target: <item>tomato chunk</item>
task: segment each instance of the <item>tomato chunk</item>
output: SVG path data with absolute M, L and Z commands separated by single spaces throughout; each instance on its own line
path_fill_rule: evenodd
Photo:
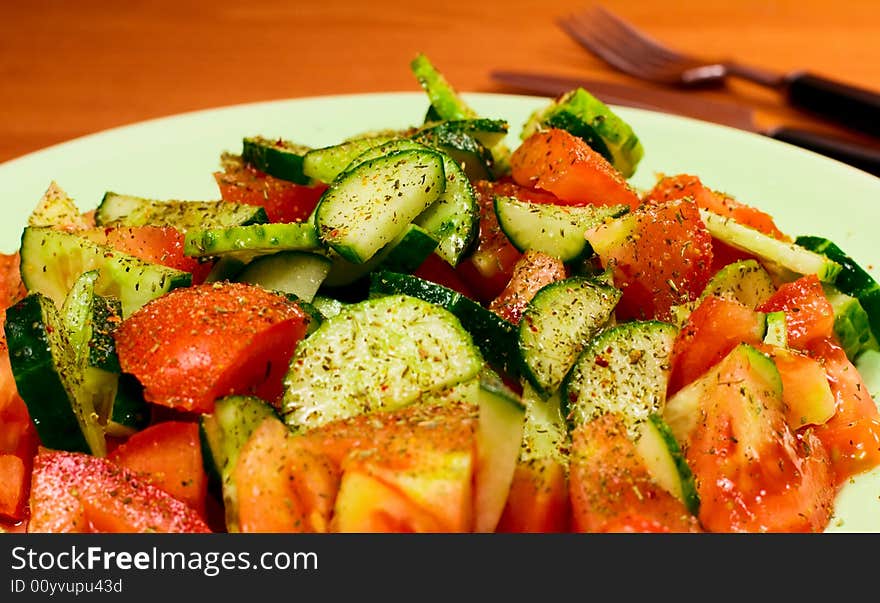
M 607 222 L 587 231 L 586 237 L 599 257 L 603 267 L 612 269 L 615 285 L 622 290 L 622 297 L 616 309 L 620 319 L 664 319 L 672 306 L 696 299 L 706 285 L 711 274 L 712 258 L 711 237 L 701 219 L 696 205 L 688 200 L 677 200 L 657 205 L 646 205 L 620 218 Z
M 620 417 L 609 413 L 576 428 L 572 434 L 572 445 L 570 475 L 570 488 L 573 530 L 581 532 L 702 532 L 696 517 L 689 513 L 684 504 L 658 485 L 637 453 L 635 444 L 627 433 L 625 425 Z
M 569 531 L 570 515 L 569 490 L 566 469 L 556 459 L 545 458 L 520 461 L 517 465 L 504 510 L 497 526 L 496 532 L 509 533 L 560 533 Z
M 327 184 L 303 185 L 273 177 L 251 166 L 229 162 L 224 171 L 214 172 L 214 178 L 220 190 L 221 198 L 226 201 L 263 207 L 270 222 L 300 222 L 306 220 L 315 208 L 320 197 L 327 188 Z
M 512 176 L 515 182 L 523 186 L 549 191 L 562 202 L 573 204 L 626 205 L 634 210 L 640 203 L 639 198 L 629 186 L 622 174 L 600 154 L 595 151 L 583 140 L 562 129 L 549 129 L 531 134 L 511 155 Z
M 781 240 L 791 239 L 778 228 L 770 215 L 756 208 L 743 203 L 726 194 L 711 189 L 705 186 L 697 176 L 688 174 L 680 174 L 661 178 L 643 200 L 648 203 L 662 203 L 672 200 L 688 197 L 694 200 L 698 207 L 732 219 L 738 222 Z
M 4 336 L 0 341 L 0 401 L 0 516 L 15 521 L 22 520 L 25 516 L 33 458 L 37 451 L 39 439 L 25 403 L 18 394 L 10 364 Z
M 814 428 L 814 432 L 829 452 L 837 483 L 842 484 L 850 477 L 880 465 L 880 412 L 861 377 L 840 346 L 828 338 L 812 340 L 807 351 L 810 356 L 818 360 L 825 370 L 836 402 L 836 412 L 827 422 Z
M 138 476 L 106 459 L 81 453 L 41 450 L 35 459 L 31 486 L 29 532 L 209 532 L 208 528 L 195 510 Z
M 490 304 L 488 308 L 503 318 L 515 324 L 519 323 L 523 313 L 531 300 L 542 287 L 566 277 L 566 270 L 562 261 L 543 252 L 528 250 L 516 263 L 510 280 L 502 292 Z
M 833 308 L 825 296 L 821 283 L 815 274 L 811 274 L 781 285 L 773 295 L 757 308 L 761 312 L 785 311 L 786 332 L 789 346 L 798 349 L 804 349 L 812 340 L 831 337 L 834 327 L 834 313 Z
M 690 315 L 677 336 L 672 353 L 670 378 L 667 393 L 671 395 L 704 374 L 721 360 L 740 343 L 760 344 L 764 333 L 764 323 L 761 315 L 738 302 L 709 295 Z
M 176 289 L 148 303 L 123 321 L 114 334 L 122 370 L 135 376 L 144 385 L 144 396 L 150 402 L 190 412 L 211 412 L 215 398 L 231 394 L 254 394 L 270 402 L 277 402 L 283 390 L 282 381 L 295 347 L 305 334 L 308 318 L 300 307 L 283 296 L 254 285 L 225 282 Z
M 134 434 L 112 452 L 108 457 L 113 462 L 132 471 L 196 510 L 204 517 L 206 509 L 207 477 L 203 463 L 198 425 L 194 422 L 176 421 L 162 421 Z

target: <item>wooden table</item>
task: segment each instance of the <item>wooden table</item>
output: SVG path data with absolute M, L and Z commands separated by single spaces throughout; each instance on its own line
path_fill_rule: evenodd
M 506 92 L 488 77 L 490 68 L 518 68 L 631 82 L 576 46 L 554 23 L 555 17 L 585 6 L 582 0 L 477 0 L 469 2 L 395 0 L 299 2 L 295 0 L 164 0 L 113 2 L 109 0 L 29 0 L 25 2 L 5 1 L 0 9 L 0 162 L 65 140 L 111 127 L 185 111 L 254 101 L 339 93 L 419 89 L 406 65 L 418 51 L 424 51 L 460 90 Z M 608 7 L 681 49 L 712 55 L 730 55 L 780 71 L 805 68 L 880 90 L 880 1 L 846 0 L 833 6 L 821 0 L 741 0 L 735 3 L 712 0 L 607 0 Z M 705 96 L 746 101 L 756 107 L 761 125 L 785 123 L 838 131 L 783 106 L 777 95 L 744 82 L 722 91 L 694 92 Z

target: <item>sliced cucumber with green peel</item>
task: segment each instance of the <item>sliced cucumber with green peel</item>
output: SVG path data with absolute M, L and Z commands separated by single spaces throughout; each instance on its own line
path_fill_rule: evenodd
M 98 244 L 78 235 L 47 227 L 25 227 L 21 242 L 21 277 L 29 292 L 41 292 L 51 299 L 60 307 L 76 279 L 83 273 L 92 270 L 99 270 L 99 275 L 94 290 L 100 295 L 117 298 L 122 302 L 123 317 L 126 317 L 149 301 L 175 288 L 192 285 L 192 277 L 190 273 L 145 261 L 133 256 L 116 251 L 110 247 Z
M 636 450 L 654 480 L 669 493 L 682 502 L 692 515 L 698 515 L 700 502 L 693 473 L 687 463 L 681 449 L 672 432 L 660 414 L 650 414 L 646 421 L 639 423 L 637 430 Z
M 438 240 L 436 253 L 452 266 L 457 266 L 477 235 L 479 223 L 479 211 L 474 190 L 465 173 L 455 161 L 444 152 L 436 151 L 441 154 L 446 178 L 445 190 L 439 198 L 414 219 L 414 223 L 420 226 Z M 431 148 L 410 139 L 403 138 L 393 140 L 367 151 L 354 160 L 353 165 L 396 151 Z M 388 267 L 394 271 L 398 268 Z
M 262 136 L 243 137 L 242 152 L 242 159 L 259 170 L 273 177 L 300 184 L 307 185 L 312 183 L 311 178 L 304 173 L 303 167 L 305 154 L 311 150 L 310 147 L 279 138 L 270 139 Z
M 490 150 L 478 139 L 474 133 L 463 127 L 460 122 L 450 122 L 444 121 L 423 126 L 412 135 L 412 139 L 431 148 L 441 151 L 453 159 L 456 164 L 460 166 L 470 181 L 474 182 L 479 180 L 494 179 L 495 160 Z
M 383 144 L 399 137 L 392 135 L 377 135 L 348 140 L 338 144 L 310 150 L 305 155 L 303 161 L 303 173 L 314 180 L 329 184 L 351 164 L 354 159 L 369 149 Z
M 68 332 L 55 302 L 43 293 L 33 292 L 6 310 L 5 332 L 13 375 L 19 395 L 24 400 L 43 446 L 53 449 L 88 453 L 98 456 L 106 456 L 104 432 L 98 420 L 98 414 L 92 403 L 92 397 L 83 391 L 82 374 L 77 363 L 76 355 L 68 337 Z
M 880 345 L 871 326 L 870 318 L 858 298 L 845 294 L 835 286 L 827 283 L 823 285 L 824 293 L 832 307 L 834 315 L 834 331 L 849 360 L 853 361 L 867 350 L 880 350 Z
M 841 270 L 841 265 L 822 254 L 812 251 L 801 245 L 782 241 L 739 223 L 731 219 L 700 208 L 701 218 L 711 235 L 717 239 L 733 247 L 749 253 L 759 258 L 765 266 L 772 270 L 783 273 L 787 271 L 800 275 L 814 274 L 823 282 L 834 282 Z
M 200 201 L 174 200 L 155 200 L 107 191 L 95 212 L 96 223 L 100 226 L 128 226 L 133 227 L 149 225 L 170 226 L 184 232 L 193 228 L 224 228 L 269 222 L 265 210 L 261 207 L 218 200 Z
M 201 447 L 206 471 L 214 488 L 219 487 L 224 505 L 227 531 L 238 532 L 238 495 L 235 483 L 231 476 L 241 450 L 253 431 L 266 419 L 272 418 L 281 421 L 274 408 L 260 398 L 236 395 L 221 398 L 216 401 L 212 413 L 202 415 L 199 422 Z
M 582 88 L 578 88 L 561 95 L 548 106 L 534 112 L 524 126 L 521 135 L 523 139 L 543 128 L 556 128 L 563 129 L 580 138 L 602 155 L 627 179 L 632 176 L 644 154 L 643 146 L 630 126 L 610 109 L 607 105 Z
M 782 348 L 787 348 L 787 328 L 785 311 L 775 311 L 767 314 L 765 318 L 766 326 L 766 331 L 763 340 L 766 344 Z
M 319 312 L 324 320 L 334 317 L 344 310 L 349 304 L 333 297 L 323 295 L 319 293 L 313 298 L 312 303 L 313 307 Z
M 572 429 L 606 412 L 618 413 L 627 418 L 631 430 L 651 415 L 663 411 L 671 366 L 670 359 L 678 329 L 671 324 L 657 321 L 633 321 L 619 324 L 603 331 L 591 340 L 581 353 L 562 386 L 566 417 Z
M 861 266 L 835 243 L 827 239 L 816 236 L 798 236 L 794 242 L 799 246 L 826 257 L 842 267 L 834 283 L 840 291 L 857 299 L 867 314 L 875 337 L 880 337 L 880 284 Z
M 363 263 L 402 233 L 413 220 L 433 203 L 445 191 L 445 176 L 441 154 L 428 150 L 406 150 L 395 152 L 361 163 L 338 177 L 323 194 L 315 210 L 315 223 L 319 239 L 350 262 Z
M 469 334 L 487 361 L 494 367 L 512 376 L 518 376 L 521 370 L 517 347 L 517 327 L 469 298 L 449 288 L 415 276 L 380 270 L 371 274 L 370 295 L 385 295 L 404 294 L 421 299 L 441 307 L 455 315 Z
M 147 403 L 143 395 L 143 386 L 132 374 L 122 373 L 118 376 L 117 386 L 111 407 L 104 426 L 106 434 L 115 437 L 127 437 L 149 425 L 151 420 L 151 405 Z
M 550 397 L 545 399 L 534 390 L 529 383 L 525 381 L 521 398 L 526 410 L 520 454 L 520 462 L 527 463 L 535 460 L 552 459 L 564 466 L 568 466 L 571 441 L 563 411 L 564 404 L 558 391 Z
M 572 277 L 548 284 L 538 291 L 529 303 L 518 325 L 518 347 L 525 376 L 540 394 L 546 397 L 556 392 L 582 350 L 596 333 L 607 325 L 621 294 L 617 288 L 598 284 L 584 277 Z
M 290 362 L 290 368 L 285 378 L 282 408 L 285 421 L 294 431 L 301 432 L 335 420 L 370 412 L 397 409 L 477 377 L 484 363 L 480 352 L 454 315 L 436 305 L 406 295 L 388 295 L 353 304 L 343 312 L 323 322 L 317 330 L 299 344 Z
M 310 302 L 329 272 L 332 261 L 325 256 L 313 253 L 294 251 L 285 251 L 260 257 L 250 262 L 236 278 L 237 281 L 260 285 L 268 289 L 293 294 L 300 300 Z
M 494 199 L 494 207 L 500 227 L 515 248 L 522 252 L 530 249 L 546 253 L 566 263 L 592 254 L 592 250 L 584 235 L 590 229 L 602 223 L 607 219 L 619 217 L 628 212 L 628 206 L 599 206 L 595 205 L 577 206 L 566 206 L 543 203 L 533 203 L 508 196 L 497 195 Z
M 754 310 L 762 304 L 777 290 L 769 273 L 755 259 L 745 259 L 728 264 L 719 270 L 709 281 L 701 294 L 700 299 L 704 299 L 710 295 L 736 301 Z
M 255 224 L 225 228 L 191 229 L 186 232 L 184 243 L 184 254 L 193 257 L 219 257 L 232 256 L 246 264 L 256 257 L 283 251 L 314 251 L 322 248 L 314 225 L 308 222 L 288 223 Z

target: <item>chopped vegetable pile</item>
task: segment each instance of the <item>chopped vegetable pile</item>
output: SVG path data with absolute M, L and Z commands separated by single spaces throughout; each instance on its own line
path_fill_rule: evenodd
M 660 176 L 651 190 L 638 190 L 628 182 L 646 151 L 631 126 L 583 88 L 551 100 L 523 124 L 520 141 L 510 148 L 507 120 L 474 112 L 424 54 L 410 64 L 428 99 L 424 121 L 406 129 L 365 133 L 318 149 L 262 132 L 243 139 L 241 151 L 220 150 L 216 200 L 160 200 L 109 190 L 95 210 L 85 212 L 53 181 L 32 212 L 17 252 L 0 256 L 3 336 L 0 370 L 0 516 L 8 530 L 44 532 L 818 532 L 830 527 L 837 495 L 848 481 L 880 466 L 880 414 L 859 369 L 880 358 L 880 285 L 842 249 L 823 236 L 790 236 L 768 214 L 686 173 Z

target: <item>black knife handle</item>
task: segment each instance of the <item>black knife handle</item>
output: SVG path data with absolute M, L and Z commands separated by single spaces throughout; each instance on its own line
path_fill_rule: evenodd
M 880 137 L 880 94 L 861 88 L 836 81 L 807 72 L 797 72 L 786 77 L 786 89 L 788 101 L 792 105 L 869 135 Z
M 838 160 L 863 170 L 876 176 L 880 176 L 880 147 L 872 147 L 860 144 L 834 136 L 796 128 L 780 127 L 764 133 L 769 137 L 813 151 Z

